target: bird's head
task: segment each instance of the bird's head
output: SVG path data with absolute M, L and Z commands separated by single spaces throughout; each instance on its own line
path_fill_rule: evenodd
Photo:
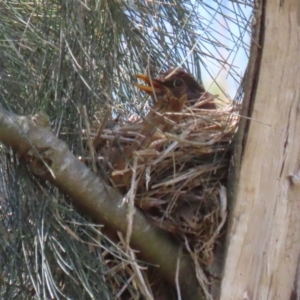
M 141 74 L 137 74 L 136 77 L 145 82 L 147 85 L 140 84 L 136 84 L 137 87 L 143 91 L 149 94 L 153 97 L 154 101 L 170 96 L 179 99 L 186 96 L 186 100 L 190 101 L 198 99 L 206 93 L 204 87 L 196 81 L 194 77 L 185 71 L 178 68 L 174 68 L 162 73 L 156 78 L 151 78 L 145 75 Z M 215 105 L 213 103 L 213 107 L 206 107 L 209 108 L 215 108 Z

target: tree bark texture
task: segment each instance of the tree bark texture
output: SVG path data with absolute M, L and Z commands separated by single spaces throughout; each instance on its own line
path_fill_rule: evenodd
M 243 153 L 237 186 L 235 193 L 236 200 L 231 217 L 228 239 L 228 248 L 223 278 L 222 282 L 220 299 L 298 299 L 296 288 L 297 282 L 297 268 L 300 250 L 300 95 L 300 2 L 296 0 L 286 0 L 278 1 L 268 0 L 263 3 L 264 40 L 257 46 L 262 47 L 261 60 L 256 88 L 252 94 L 255 100 L 245 147 Z

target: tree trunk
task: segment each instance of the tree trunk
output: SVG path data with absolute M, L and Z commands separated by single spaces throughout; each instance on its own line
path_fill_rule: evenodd
M 226 260 L 220 299 L 298 299 L 297 290 L 297 269 L 300 247 L 300 119 L 299 115 L 300 103 L 300 2 L 296 0 L 285 0 L 279 1 L 267 0 L 259 4 L 263 9 L 260 19 L 254 21 L 254 26 L 261 26 L 264 38 L 252 41 L 258 45 L 257 49 L 261 49 L 261 62 L 257 64 L 258 60 L 251 62 L 257 67 L 256 84 L 251 83 L 252 91 L 248 93 L 254 102 L 249 130 L 246 134 L 247 138 L 241 159 L 241 167 L 236 174 L 238 182 L 234 191 L 235 199 L 228 235 L 228 252 Z

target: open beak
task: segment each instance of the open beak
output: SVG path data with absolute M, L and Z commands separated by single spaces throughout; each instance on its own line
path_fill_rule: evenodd
M 158 81 L 154 79 L 152 79 L 147 76 L 143 74 L 136 74 L 135 76 L 139 79 L 145 82 L 148 85 L 139 84 L 135 84 L 135 86 L 149 94 L 154 94 L 161 93 L 164 89 L 163 85 Z

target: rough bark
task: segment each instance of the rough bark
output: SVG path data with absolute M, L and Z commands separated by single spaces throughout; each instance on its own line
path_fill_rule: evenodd
M 300 65 L 299 61 L 300 39 L 300 2 L 295 0 L 277 1 L 269 0 L 264 2 L 263 22 L 264 26 L 264 42 L 259 45 L 262 49 L 262 55 L 259 69 L 257 86 L 253 85 L 252 95 L 255 99 L 247 138 L 242 157 L 240 170 L 237 177 L 239 181 L 235 193 L 236 199 L 229 230 L 229 242 L 220 299 L 291 299 L 297 299 L 297 293 L 292 286 L 298 282 L 296 274 L 300 250 L 300 215 L 299 211 L 300 203 L 300 98 Z

